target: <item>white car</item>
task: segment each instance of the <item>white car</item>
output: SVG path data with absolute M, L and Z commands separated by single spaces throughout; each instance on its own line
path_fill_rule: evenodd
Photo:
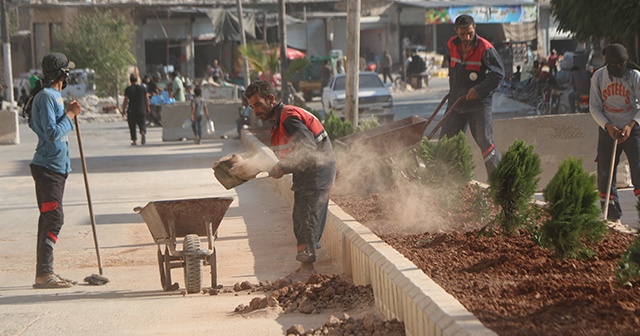
M 389 89 L 389 84 L 385 85 L 376 72 L 359 72 L 359 79 L 358 97 L 359 112 L 378 113 L 389 113 L 393 105 L 393 100 L 391 92 Z M 322 103 L 325 114 L 332 110 L 338 115 L 344 115 L 346 90 L 345 92 L 346 82 L 346 74 L 337 74 L 332 78 L 327 86 L 323 88 Z

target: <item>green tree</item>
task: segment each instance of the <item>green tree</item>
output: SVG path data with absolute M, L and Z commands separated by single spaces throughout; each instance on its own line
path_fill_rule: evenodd
M 64 53 L 75 62 L 77 67 L 94 69 L 96 74 L 96 88 L 98 95 L 117 95 L 121 84 L 126 84 L 127 78 L 126 73 L 128 65 L 135 64 L 136 60 L 130 49 L 131 41 L 135 33 L 135 27 L 127 22 L 123 17 L 117 15 L 110 11 L 100 11 L 96 10 L 93 14 L 79 16 L 70 26 L 58 28 L 54 31 L 57 37 L 62 43 Z
M 543 246 L 553 249 L 558 258 L 592 256 L 595 252 L 588 246 L 602 240 L 607 231 L 604 221 L 600 219 L 600 208 L 597 204 L 598 196 L 595 180 L 595 176 L 584 171 L 581 160 L 569 157 L 561 163 L 556 173 L 542 193 L 547 204 L 547 208 L 550 218 L 542 225 L 542 240 Z
M 633 41 L 640 30 L 640 7 L 637 0 L 611 0 L 607 1 L 597 0 L 551 0 L 553 14 L 558 21 L 560 29 L 575 34 L 576 38 L 583 41 L 596 41 L 602 38 L 608 38 L 615 42 L 623 42 L 632 54 L 635 49 L 635 44 Z
M 530 212 L 529 202 L 535 193 L 540 178 L 541 170 L 541 161 L 539 156 L 534 150 L 533 146 L 527 144 L 522 140 L 515 140 L 504 155 L 497 167 L 493 170 L 489 176 L 489 193 L 495 204 L 499 206 L 500 210 L 498 216 L 503 233 L 509 235 L 515 232 L 525 224 Z

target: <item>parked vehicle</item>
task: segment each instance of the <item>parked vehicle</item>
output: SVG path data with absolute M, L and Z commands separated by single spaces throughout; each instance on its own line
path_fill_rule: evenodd
M 74 69 L 70 71 L 69 76 L 67 80 L 67 86 L 62 92 L 63 97 L 67 97 L 73 99 L 85 96 L 91 94 L 95 94 L 95 71 L 91 69 Z
M 393 105 L 393 100 L 391 92 L 389 89 L 390 83 L 385 85 L 380 78 L 377 73 L 369 72 L 359 72 L 359 86 L 358 90 L 359 104 L 359 112 L 364 113 L 389 113 Z M 332 110 L 339 115 L 344 115 L 346 90 L 346 74 L 339 74 L 334 76 L 327 86 L 323 89 L 322 98 L 322 104 L 324 112 L 327 113 Z

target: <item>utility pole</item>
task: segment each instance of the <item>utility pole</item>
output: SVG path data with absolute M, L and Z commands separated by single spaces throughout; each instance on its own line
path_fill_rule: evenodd
M 10 103 L 14 103 L 13 87 L 12 64 L 9 25 L 7 15 L 6 0 L 1 0 L 1 9 L 2 31 L 3 50 L 4 64 L 6 87 L 5 97 L 7 98 L 6 100 Z
M 347 47 L 346 54 L 347 58 L 346 65 L 346 105 L 345 107 L 347 120 L 351 122 L 354 127 L 358 127 L 358 110 L 359 106 L 358 101 L 359 74 L 360 44 L 360 20 L 361 0 L 349 0 L 347 3 Z
M 287 67 L 287 61 L 286 52 L 287 48 L 286 31 L 286 9 L 285 0 L 278 0 L 279 16 L 279 20 L 280 36 L 280 55 L 281 67 L 280 71 L 281 79 L 281 92 L 282 96 L 281 98 L 284 103 L 288 105 L 288 84 L 283 75 Z
M 237 0 L 238 15 L 239 27 L 241 34 L 241 44 L 243 48 L 246 47 L 246 38 L 243 21 L 243 17 L 242 0 Z M 247 58 L 242 54 L 243 62 L 243 70 L 244 84 L 245 88 L 248 87 L 251 82 L 248 62 Z

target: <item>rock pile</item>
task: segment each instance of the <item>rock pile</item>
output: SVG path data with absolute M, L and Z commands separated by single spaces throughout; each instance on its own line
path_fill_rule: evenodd
M 319 312 L 324 309 L 335 309 L 348 310 L 363 307 L 372 307 L 374 302 L 373 292 L 370 286 L 357 286 L 343 280 L 337 275 L 325 275 L 317 274 L 310 277 L 306 283 L 294 282 L 285 278 L 272 282 L 266 282 L 256 286 L 246 283 L 234 285 L 234 291 L 248 289 L 255 291 L 272 291 L 271 295 L 265 298 L 256 297 L 247 305 L 241 304 L 234 311 L 240 313 L 247 313 L 259 309 L 270 307 L 280 306 L 285 313 L 296 313 L 310 314 Z
M 312 336 L 345 336 L 349 335 L 358 336 L 401 336 L 405 335 L 404 324 L 396 319 L 389 321 L 384 321 L 371 312 L 362 318 L 354 318 L 346 314 L 341 318 L 331 316 L 327 322 L 322 326 L 316 329 L 305 330 L 303 326 L 298 324 L 291 327 L 285 332 L 287 336 L 309 335 Z

